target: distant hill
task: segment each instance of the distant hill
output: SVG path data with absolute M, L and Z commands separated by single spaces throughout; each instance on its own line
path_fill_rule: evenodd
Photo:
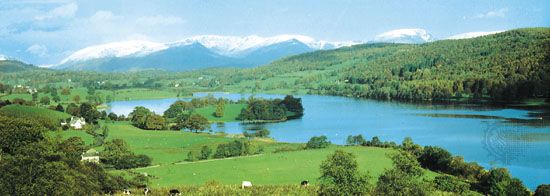
M 131 41 L 111 43 L 84 48 L 72 54 L 59 65 L 51 67 L 55 69 L 74 70 L 89 70 L 105 72 L 120 72 L 127 71 L 150 70 L 185 71 L 213 67 L 252 67 L 267 64 L 284 57 L 322 49 L 331 49 L 356 44 L 349 42 L 335 42 L 317 41 L 310 37 L 298 35 L 282 35 L 266 38 L 255 36 L 242 37 L 222 36 L 198 36 L 172 43 L 160 43 L 145 41 Z
M 22 62 L 15 60 L 0 60 L 0 72 L 5 73 L 17 72 L 30 70 L 41 69 L 39 68 L 29 64 L 26 64 Z
M 366 44 L 326 51 L 317 51 L 281 59 L 268 65 L 240 72 L 238 77 L 232 76 L 229 83 L 238 85 L 242 81 L 254 80 L 266 83 L 283 81 L 295 88 L 303 88 L 311 93 L 357 97 L 387 99 L 415 100 L 456 99 L 481 99 L 514 100 L 525 98 L 550 97 L 550 46 L 550 28 L 531 28 L 513 30 L 469 39 L 447 40 L 436 41 L 423 44 L 396 44 L 386 43 Z

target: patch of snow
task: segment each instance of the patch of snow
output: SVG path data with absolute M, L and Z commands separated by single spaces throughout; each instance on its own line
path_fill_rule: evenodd
M 503 32 L 505 31 L 499 30 L 501 31 L 497 31 L 479 32 L 471 32 L 463 33 L 451 36 L 446 39 L 448 39 L 452 40 L 463 39 L 473 38 L 482 36 L 494 34 Z
M 140 56 L 146 55 L 158 51 L 163 50 L 169 48 L 166 44 L 148 41 L 125 41 L 121 42 L 116 42 L 99 45 L 92 46 L 84 48 L 75 52 L 68 57 L 62 60 L 61 64 L 68 62 L 75 61 L 81 61 L 98 58 L 109 57 L 120 57 L 127 56 L 131 55 Z
M 426 30 L 417 28 L 411 28 L 409 29 L 398 29 L 385 32 L 376 36 L 374 40 L 376 42 L 402 43 L 421 43 L 428 42 L 433 40 L 433 38 Z

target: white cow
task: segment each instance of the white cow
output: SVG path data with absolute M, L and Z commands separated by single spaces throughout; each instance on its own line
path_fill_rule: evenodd
M 249 181 L 242 181 L 241 188 L 244 189 L 246 187 L 252 187 L 252 183 Z

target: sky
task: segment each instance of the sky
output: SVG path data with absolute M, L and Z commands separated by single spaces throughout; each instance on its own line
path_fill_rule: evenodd
M 56 64 L 77 50 L 88 46 L 112 42 L 134 40 L 145 40 L 159 42 L 168 42 L 180 40 L 194 35 L 271 36 L 282 34 L 295 34 L 306 35 L 319 40 L 338 41 L 366 41 L 374 39 L 377 35 L 391 30 L 405 28 L 419 28 L 427 30 L 433 37 L 441 39 L 457 34 L 469 32 L 506 30 L 527 27 L 550 27 L 550 0 L 517 0 L 511 1 L 479 0 L 475 1 L 465 0 L 413 0 L 409 1 L 387 0 L 374 1 L 368 0 L 182 0 L 149 1 L 127 0 L 103 0 L 85 1 L 63 0 L 0 0 L 0 56 L 6 56 L 37 65 Z

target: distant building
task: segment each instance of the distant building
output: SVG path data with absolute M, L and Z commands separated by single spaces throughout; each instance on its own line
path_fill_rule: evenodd
M 68 123 L 70 127 L 72 127 L 74 129 L 82 129 L 86 124 L 85 119 L 81 117 L 78 117 L 72 116 L 70 122 Z M 61 126 L 64 126 L 68 124 L 65 122 L 61 122 Z
M 81 161 L 83 161 L 99 163 L 100 159 L 99 157 L 99 153 L 94 149 L 89 149 L 89 150 L 85 152 L 80 156 L 82 157 Z

